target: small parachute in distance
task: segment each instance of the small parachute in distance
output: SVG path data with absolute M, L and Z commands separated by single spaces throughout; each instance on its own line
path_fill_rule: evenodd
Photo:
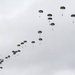
M 44 39 L 40 38 L 37 40 L 41 41 Z
M 31 41 L 32 44 L 36 43 L 34 42 L 36 41 Z M 34 46 L 33 45 L 33 47 L 34 47 Z
M 67 8 L 65 6 L 61 6 L 60 8 L 61 10 L 65 10 Z M 63 17 L 63 14 L 62 15 Z
M 11 52 L 15 55 L 17 52 L 18 51 L 13 51 Z
M 2 61 L 0 61 L 0 64 L 2 64 Z
M 25 43 L 27 43 L 26 39 L 24 42 Z
M 25 40 L 22 42 L 27 43 L 27 40 Z M 26 45 L 25 44 L 25 46 L 26 46 Z
M 72 14 L 71 17 L 75 17 L 75 14 Z M 74 23 L 74 22 L 75 21 L 71 22 Z
M 43 10 L 40 10 L 37 12 L 42 13 L 43 13 Z
M 1 65 L 4 61 L 4 59 L 0 59 L 0 63 Z
M 5 59 L 8 59 L 8 57 L 5 57 Z
M 75 14 L 72 14 L 71 17 L 75 17 Z
M 18 51 L 13 51 L 11 52 L 15 55 L 17 52 L 21 52 L 21 50 L 16 50 Z
M 19 46 L 20 46 L 20 44 L 16 45 Z
M 54 23 L 49 24 L 52 26 L 53 26 L 56 24 Z
M 52 20 L 53 19 L 49 17 L 48 20 Z
M 8 55 L 8 58 L 10 58 L 10 55 Z
M 40 34 L 43 32 L 40 30 L 37 32 Z
M 25 44 L 23 43 L 25 42 L 21 42 L 21 45 Z
M 0 69 L 3 69 L 3 67 L 0 67 Z
M 59 8 L 63 10 L 67 8 L 65 6 L 61 6 L 61 7 Z
M 35 41 L 31 41 L 31 43 L 35 43 Z
M 10 58 L 10 56 L 9 54 L 7 57 L 4 58 L 6 59 Z
M 21 50 L 16 51 L 19 52 L 21 52 Z
M 52 16 L 52 14 L 47 14 L 47 16 Z

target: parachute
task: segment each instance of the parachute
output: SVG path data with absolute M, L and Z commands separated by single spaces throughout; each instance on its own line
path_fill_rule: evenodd
M 10 58 L 10 56 L 9 54 L 7 57 L 4 58 L 6 59 Z
M 61 6 L 60 8 L 61 10 L 65 10 L 67 8 L 65 6 Z M 63 17 L 63 14 L 62 15 Z
M 71 17 L 75 17 L 75 14 L 72 14 Z
M 21 52 L 21 50 L 16 51 L 19 52 Z
M 31 41 L 31 43 L 35 43 L 35 41 Z
M 21 42 L 21 45 L 25 44 L 23 43 L 25 42 Z
M 52 14 L 47 14 L 47 16 L 52 16 Z
M 63 10 L 67 8 L 65 6 L 61 6 L 61 7 L 59 8 Z
M 25 43 L 27 43 L 26 39 L 24 42 Z
M 40 38 L 37 40 L 41 41 L 44 39 Z
M 3 69 L 3 67 L 0 67 L 0 69 Z
M 75 17 L 75 14 L 71 14 L 71 17 Z M 73 22 L 74 24 L 74 21 Z
M 37 32 L 40 34 L 43 32 L 40 30 Z
M 53 26 L 56 24 L 54 23 L 49 24 L 52 26 Z
M 20 46 L 20 44 L 16 45 L 19 46 Z
M 48 18 L 48 20 L 52 20 L 52 18 Z
M 39 10 L 39 13 L 43 13 L 43 10 Z
M 0 63 L 1 65 L 4 61 L 4 59 L 0 59 Z
M 18 51 L 13 51 L 11 52 L 15 55 L 17 52 Z

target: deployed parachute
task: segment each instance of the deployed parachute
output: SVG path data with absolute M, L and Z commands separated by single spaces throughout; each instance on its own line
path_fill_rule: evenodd
M 52 18 L 48 18 L 48 20 L 52 20 Z
M 11 52 L 15 55 L 17 52 L 18 51 L 13 51 Z
M 22 42 L 27 43 L 27 40 L 25 40 Z M 26 45 L 25 44 L 25 46 L 26 46 Z
M 71 17 L 75 17 L 75 14 L 72 14 Z
M 19 46 L 20 46 L 20 44 L 16 45 Z
M 3 67 L 0 67 L 0 69 L 3 69 Z
M 8 57 L 5 57 L 5 59 L 8 59 Z
M 7 56 L 10 58 L 10 55 Z
M 25 43 L 27 43 L 26 39 L 24 42 Z
M 54 23 L 49 24 L 52 26 L 53 26 L 56 24 Z
M 49 20 L 54 20 L 52 18 L 52 14 L 47 14 L 49 22 L 51 21 Z
M 37 40 L 41 41 L 44 39 L 40 38 Z
M 16 51 L 19 52 L 21 52 L 21 50 Z
M 1 65 L 4 61 L 4 59 L 0 59 L 0 63 Z
M 32 44 L 36 43 L 34 42 L 36 41 L 31 41 Z M 33 45 L 33 47 L 34 47 L 34 46 Z
M 71 17 L 75 17 L 75 14 L 71 14 Z M 74 24 L 74 21 L 73 22 Z
M 43 10 L 40 10 L 37 12 L 42 13 L 43 13 Z M 41 17 L 40 15 L 39 18 Z
M 31 43 L 35 43 L 35 41 L 31 41 Z
M 37 32 L 40 34 L 43 32 L 40 30 Z
M 47 16 L 52 16 L 52 14 L 47 14 Z
M 21 42 L 21 45 L 25 44 L 23 43 L 25 42 Z
M 61 6 L 60 8 L 61 10 L 65 10 L 67 8 L 65 6 Z M 63 17 L 63 14 L 62 15 Z
M 7 57 L 4 58 L 6 59 L 10 58 L 10 56 L 9 54 Z
M 63 10 L 67 8 L 65 6 L 61 6 L 61 7 L 59 8 Z
M 39 10 L 39 13 L 43 13 L 43 10 Z

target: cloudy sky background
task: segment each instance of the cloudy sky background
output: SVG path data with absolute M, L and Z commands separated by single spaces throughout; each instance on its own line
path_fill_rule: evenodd
M 75 22 L 74 24 L 71 22 L 75 20 L 75 19 L 70 16 L 71 14 L 75 13 L 75 0 L 54 0 L 15 0 L 0 0 L 0 58 L 3 58 L 9 54 L 11 55 L 11 58 L 5 61 L 1 66 L 3 66 L 3 68 L 4 69 L 0 70 L 0 75 L 75 75 Z M 53 18 L 52 22 L 56 23 L 54 27 L 49 26 L 49 23 L 47 19 L 48 18 L 47 15 L 48 13 L 52 13 L 53 14 Z M 25 40 L 27 40 L 28 41 L 25 47 L 25 45 L 19 48 L 15 45 Z M 43 39 L 43 41 L 41 42 L 38 41 L 39 35 L 37 32 L 39 31 L 37 30 L 42 30 L 43 34 L 42 32 L 41 36 Z M 11 51 L 14 50 L 18 50 L 16 49 L 21 49 L 21 53 L 19 53 L 14 56 Z M 66 8 L 66 10 L 60 10 L 60 6 L 62 6 L 63 4 Z M 38 13 L 38 9 L 39 11 L 41 9 L 45 12 L 42 14 Z M 33 40 L 37 41 L 36 42 L 34 45 L 30 43 Z M 63 12 L 64 16 L 62 17 L 61 15 Z M 41 16 L 41 18 L 38 17 Z M 51 29 L 53 28 L 54 30 Z M 39 44 L 41 43 L 41 45 Z

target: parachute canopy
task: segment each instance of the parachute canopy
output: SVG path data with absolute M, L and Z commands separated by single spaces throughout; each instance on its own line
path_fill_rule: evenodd
M 10 55 L 7 56 L 10 58 Z
M 24 42 L 25 43 L 27 43 L 26 39 Z
M 23 43 L 25 42 L 21 42 L 21 45 L 25 44 Z
M 15 55 L 17 52 L 18 51 L 13 51 L 11 52 Z
M 3 69 L 3 67 L 0 67 L 0 69 Z
M 39 13 L 43 13 L 43 10 L 39 10 Z
M 0 59 L 0 63 L 1 65 L 4 61 L 4 59 Z
M 44 39 L 40 38 L 37 40 L 41 41 Z
M 35 41 L 31 41 L 31 43 L 35 43 Z
M 75 14 L 72 14 L 71 17 L 75 17 Z
M 17 52 L 21 52 L 19 49 Z
M 52 16 L 52 14 L 47 14 L 47 16 Z
M 10 58 L 10 56 L 9 54 L 7 57 L 4 58 L 6 59 Z
M 64 9 L 63 10 L 67 8 L 65 6 L 61 6 L 60 9 Z
M 53 26 L 56 24 L 54 23 L 49 24 L 52 26 Z
M 40 34 L 43 32 L 40 30 L 37 32 Z
M 20 46 L 20 44 L 16 45 L 19 46 Z
M 48 18 L 48 20 L 52 20 L 52 18 Z

